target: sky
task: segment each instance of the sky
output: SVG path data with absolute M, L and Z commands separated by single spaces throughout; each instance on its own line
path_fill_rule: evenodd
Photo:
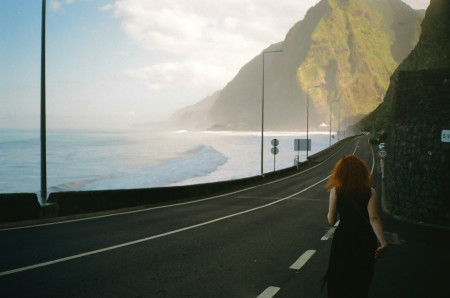
M 165 121 L 176 110 L 195 103 L 223 88 L 237 73 L 241 67 L 273 43 L 283 41 L 289 29 L 303 18 L 308 9 L 320 0 L 166 0 L 46 0 L 46 111 L 47 127 L 58 129 L 125 129 L 135 124 Z M 27 129 L 40 128 L 40 89 L 42 0 L 0 0 L 0 129 Z M 429 4 L 429 0 L 402 0 L 415 9 L 425 9 Z

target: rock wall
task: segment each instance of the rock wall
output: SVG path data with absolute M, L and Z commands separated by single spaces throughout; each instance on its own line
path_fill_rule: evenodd
M 398 85 L 394 97 L 393 117 L 386 146 L 388 154 L 385 162 L 386 168 L 386 177 L 385 182 L 387 202 L 387 206 L 394 214 L 414 220 L 432 224 L 450 226 L 450 143 L 441 142 L 441 136 L 442 130 L 450 130 L 450 69 L 442 69 L 415 71 L 403 71 L 399 72 Z

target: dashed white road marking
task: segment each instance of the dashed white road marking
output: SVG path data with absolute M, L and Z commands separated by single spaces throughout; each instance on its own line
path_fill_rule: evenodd
M 313 256 L 316 251 L 317 250 L 307 250 L 303 255 L 298 258 L 296 262 L 289 267 L 289 269 L 299 270 L 300 268 L 304 266 L 309 259 Z
M 332 234 L 333 235 L 336 228 L 335 227 L 331 227 L 327 232 L 321 239 L 323 241 L 325 241 L 331 238 Z
M 393 239 L 393 243 L 396 244 L 401 244 L 401 242 L 398 236 L 398 234 L 394 233 L 392 233 Z
M 271 286 L 272 287 L 269 287 L 263 292 L 258 296 L 256 297 L 259 298 L 270 298 L 276 295 L 276 294 L 280 289 L 279 287 L 275 287 Z
M 252 212 L 258 210 L 280 203 L 298 195 L 322 183 L 330 177 L 328 176 L 296 193 L 270 203 L 246 210 L 225 216 L 201 223 L 160 234 L 140 239 L 133 241 L 112 246 L 88 252 L 51 261 L 33 265 L 2 272 L 0 272 L 0 276 L 12 274 L 37 268 L 51 265 L 79 258 L 104 252 L 145 242 L 170 235 L 182 232 L 204 226 L 231 218 L 240 215 Z
M 339 224 L 340 220 L 338 220 L 334 225 L 333 227 L 329 229 L 325 235 L 320 239 L 324 241 L 325 241 L 331 238 L 331 237 L 334 233 L 336 229 L 336 228 Z
M 55 264 L 92 255 L 101 253 L 133 245 L 178 233 L 200 227 L 207 225 L 240 215 L 248 213 L 274 205 L 289 199 L 298 195 L 322 183 L 332 175 L 326 177 L 304 189 L 293 194 L 270 203 L 253 208 L 218 218 L 208 221 L 160 234 L 112 246 L 79 254 L 58 259 L 32 265 L 14 269 L 6 271 L 0 272 L 0 276 L 4 276 L 30 270 Z M 224 195 L 220 195 L 218 196 L 205 199 L 198 201 L 209 200 L 217 197 L 226 196 Z M 153 209 L 168 207 L 171 206 L 160 206 Z M 240 192 L 244 190 L 240 190 L 232 193 L 232 194 Z M 333 156 L 342 149 L 342 148 L 332 155 Z M 258 187 L 258 186 L 247 188 L 250 189 Z M 289 177 L 301 174 L 301 173 L 295 174 Z M 268 185 L 275 182 L 269 182 Z M 180 203 L 184 205 L 189 203 Z M 281 181 L 288 178 L 280 179 Z M 136 213 L 140 211 L 132 211 Z M 267 289 L 273 288 L 271 286 Z M 327 160 L 332 157 L 330 156 Z M 356 151 L 355 147 L 354 153 Z

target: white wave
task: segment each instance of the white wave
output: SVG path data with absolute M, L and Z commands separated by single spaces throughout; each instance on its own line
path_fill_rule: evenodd
M 199 131 L 196 133 L 203 134 L 215 135 L 246 136 L 261 136 L 261 131 Z M 301 137 L 306 136 L 306 131 L 264 131 L 264 136 L 267 137 L 288 136 Z M 329 135 L 330 131 L 309 131 L 309 135 Z M 336 134 L 336 132 L 332 130 L 332 134 Z
M 196 177 L 206 176 L 215 171 L 220 166 L 226 163 L 227 159 L 224 155 L 217 151 L 213 147 L 207 146 L 201 146 L 189 151 L 187 155 L 168 160 L 155 165 L 127 172 L 120 173 L 111 178 L 94 182 L 83 186 L 84 190 L 118 189 L 145 188 L 164 186 L 182 181 L 189 178 Z

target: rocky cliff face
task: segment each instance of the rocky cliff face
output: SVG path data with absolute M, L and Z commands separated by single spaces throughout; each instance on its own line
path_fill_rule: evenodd
M 369 126 L 378 119 L 386 119 L 387 122 L 392 116 L 393 102 L 394 94 L 398 84 L 398 76 L 400 71 L 412 71 L 447 68 L 450 68 L 450 1 L 446 0 L 431 0 L 423 21 L 421 25 L 421 36 L 416 46 L 407 57 L 403 60 L 390 78 L 390 84 L 382 103 L 359 124 L 360 127 Z
M 283 129 L 295 130 L 306 129 L 306 104 L 308 89 L 310 100 L 310 127 L 314 128 L 322 122 L 328 123 L 330 109 L 329 105 L 332 101 L 333 122 L 337 123 L 339 113 L 341 121 L 346 116 L 369 113 L 381 102 L 388 86 L 390 75 L 414 47 L 418 39 L 423 12 L 415 11 L 399 0 L 322 0 L 308 11 L 304 19 L 293 26 L 286 36 L 285 40 L 264 50 L 269 51 L 281 48 L 281 53 L 264 53 L 265 66 L 264 91 L 265 105 L 265 126 L 268 130 Z M 207 113 L 195 118 L 209 118 L 209 127 L 223 127 L 229 129 L 259 129 L 261 124 L 262 74 L 262 53 L 244 66 L 232 81 L 224 88 Z M 185 122 L 179 124 L 184 127 L 191 125 Z M 321 88 L 309 88 L 319 84 Z
M 450 143 L 443 141 L 442 136 L 444 131 L 450 130 L 450 0 L 431 0 L 422 24 L 422 33 L 416 47 L 397 69 L 391 79 L 391 83 L 384 102 L 371 116 L 376 117 L 384 117 L 388 118 L 389 129 L 386 148 L 388 155 L 385 162 L 386 166 L 386 191 L 385 198 L 390 209 L 393 213 L 404 217 L 433 224 L 450 226 L 450 198 L 447 187 L 450 169 Z
M 448 193 L 448 180 L 450 176 L 450 143 L 441 141 L 443 131 L 450 131 L 450 68 L 438 69 L 414 71 L 399 71 L 398 84 L 393 101 L 393 117 L 386 144 L 386 149 L 388 153 L 385 163 L 385 199 L 390 210 L 395 214 L 415 220 L 441 225 L 450 226 L 450 197 Z

